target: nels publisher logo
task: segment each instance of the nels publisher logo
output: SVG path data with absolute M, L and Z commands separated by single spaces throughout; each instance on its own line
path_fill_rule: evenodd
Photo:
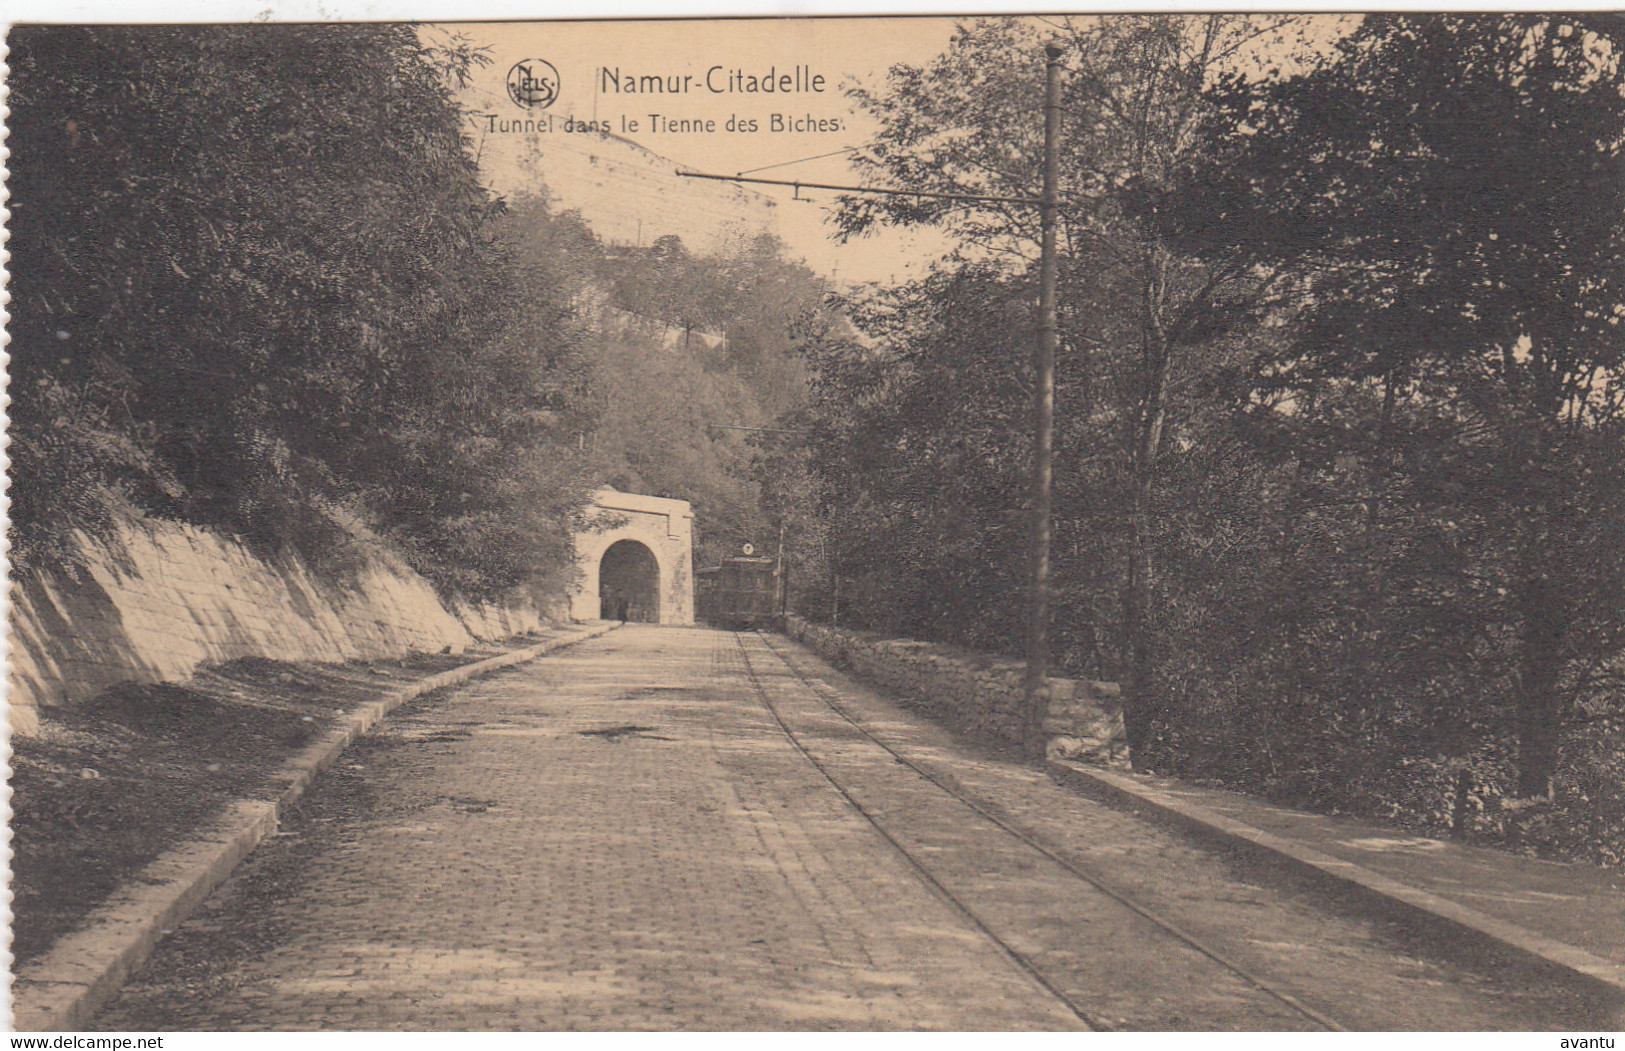
M 557 71 L 547 60 L 531 58 L 520 61 L 511 68 L 506 79 L 507 92 L 511 100 L 522 108 L 547 109 L 557 100 L 560 88 L 560 79 Z

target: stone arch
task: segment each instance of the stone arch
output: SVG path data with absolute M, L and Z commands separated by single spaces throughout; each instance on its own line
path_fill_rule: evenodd
M 661 604 L 661 570 L 654 553 L 641 540 L 626 538 L 615 541 L 605 549 L 599 560 L 599 583 L 600 607 L 604 618 L 659 623 Z
M 595 491 L 574 539 L 578 579 L 570 601 L 572 619 L 591 620 L 612 616 L 615 611 L 604 606 L 602 571 L 605 555 L 621 541 L 634 541 L 651 555 L 659 572 L 654 615 L 661 625 L 693 625 L 692 510 L 686 501 L 624 493 L 607 486 Z

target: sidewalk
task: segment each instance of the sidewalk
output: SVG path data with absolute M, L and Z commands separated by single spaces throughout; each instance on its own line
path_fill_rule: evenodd
M 603 635 L 619 625 L 602 622 L 552 634 L 540 642 L 427 675 L 379 670 L 390 688 L 382 697 L 349 710 L 332 729 L 318 737 L 274 778 L 275 787 L 255 798 L 237 800 L 185 842 L 175 845 L 116 891 L 73 930 L 59 937 L 43 956 L 15 969 L 11 987 L 11 1030 L 16 1031 L 54 1031 L 80 1029 L 99 1006 L 112 996 L 168 930 L 186 918 L 266 837 L 276 835 L 281 817 L 297 804 L 318 775 L 330 766 L 343 750 L 401 704 L 416 697 Z
M 1509 949 L 1541 964 L 1585 977 L 1608 994 L 1625 1000 L 1625 874 L 1574 864 L 1550 862 L 1400 832 L 1358 819 L 1304 813 L 1229 791 L 1194 786 L 1164 777 L 1120 773 L 1065 760 L 1050 760 L 1047 767 L 1057 780 L 1097 797 L 1130 805 L 1215 840 L 1261 853 L 1444 928 Z

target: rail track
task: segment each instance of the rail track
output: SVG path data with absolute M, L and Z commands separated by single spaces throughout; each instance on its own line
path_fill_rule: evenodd
M 811 678 L 762 632 L 736 635 L 747 677 L 769 715 L 791 744 L 900 857 L 937 896 L 991 942 L 1008 959 L 1094 1031 L 1118 1029 L 1100 1009 L 1089 1004 L 1034 953 L 1019 946 L 1017 932 L 1001 933 L 999 921 L 985 915 L 986 909 L 967 894 L 956 890 L 925 851 L 910 845 L 904 824 L 866 804 L 852 778 L 842 777 L 832 753 L 822 754 L 812 735 L 793 727 L 763 679 L 746 639 L 752 639 L 787 672 L 803 691 L 845 724 L 863 747 L 877 749 L 985 827 L 993 829 L 1090 889 L 1089 893 L 1108 900 L 1151 924 L 1160 934 L 1181 944 L 1318 1030 L 1347 1031 L 1338 1021 L 1306 1004 L 1278 983 L 1242 965 L 1209 940 L 1189 930 L 1071 857 L 1061 854 L 1001 814 L 998 807 L 930 769 L 925 763 L 893 746 L 852 714 L 828 684 Z

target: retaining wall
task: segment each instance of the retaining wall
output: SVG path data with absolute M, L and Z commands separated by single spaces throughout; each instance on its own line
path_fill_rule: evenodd
M 912 640 L 877 638 L 863 633 L 816 624 L 791 615 L 786 622 L 787 634 L 863 679 L 881 687 L 955 732 L 991 737 L 1018 746 L 1023 743 L 1025 702 L 1022 662 L 995 658 Z M 1050 704 L 1043 728 L 1049 738 L 1048 751 L 1051 756 L 1082 759 L 1128 769 L 1128 757 L 1117 683 L 1054 678 L 1049 680 Z
M 38 573 L 10 586 L 8 695 L 11 729 L 27 734 L 37 730 L 39 708 L 83 701 L 118 683 L 172 681 L 186 678 L 200 665 L 253 656 L 284 660 L 338 661 L 397 657 L 412 652 L 460 651 L 474 641 L 510 637 L 543 626 L 543 612 L 519 602 L 511 606 L 446 606 L 425 579 L 385 553 L 371 557 L 344 584 L 320 578 L 296 555 L 265 560 L 231 539 L 184 524 L 154 522 L 126 528 L 106 545 L 82 538 L 84 569 Z

